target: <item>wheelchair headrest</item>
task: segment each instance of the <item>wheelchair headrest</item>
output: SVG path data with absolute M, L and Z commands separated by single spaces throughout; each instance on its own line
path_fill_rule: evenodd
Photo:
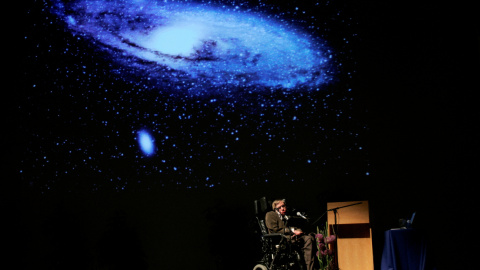
M 255 200 L 254 203 L 255 209 L 255 213 L 257 216 L 261 214 L 263 214 L 267 212 L 268 209 L 269 211 L 268 205 L 269 205 L 267 201 L 266 197 L 263 197 L 258 200 Z

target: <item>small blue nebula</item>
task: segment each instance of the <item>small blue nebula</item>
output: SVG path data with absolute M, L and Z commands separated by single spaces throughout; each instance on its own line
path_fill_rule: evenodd
M 153 155 L 155 153 L 155 149 L 154 140 L 150 134 L 147 131 L 143 130 L 139 132 L 138 133 L 138 140 L 141 151 L 146 155 L 149 156 Z

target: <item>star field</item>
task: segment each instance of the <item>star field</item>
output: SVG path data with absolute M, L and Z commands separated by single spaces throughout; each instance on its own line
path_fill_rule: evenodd
M 26 33 L 25 40 L 30 49 L 26 57 L 31 64 L 25 70 L 26 80 L 25 102 L 19 106 L 20 114 L 25 120 L 22 128 L 28 143 L 23 147 L 24 157 L 19 174 L 27 186 L 43 191 L 60 189 L 75 190 L 113 190 L 169 188 L 211 188 L 220 185 L 248 185 L 302 181 L 317 181 L 338 176 L 353 175 L 364 176 L 370 173 L 367 156 L 361 138 L 367 128 L 360 119 L 354 117 L 355 104 L 353 79 L 355 72 L 350 53 L 352 41 L 356 36 L 351 27 L 353 19 L 346 16 L 341 22 L 327 17 L 318 18 L 328 10 L 330 16 L 338 17 L 342 10 L 324 3 L 314 3 L 310 8 L 316 9 L 317 13 L 301 7 L 278 6 L 267 4 L 254 7 L 265 16 L 271 16 L 273 6 L 276 21 L 288 20 L 315 39 L 323 39 L 328 46 L 329 63 L 333 67 L 329 84 L 301 84 L 295 87 L 271 87 L 261 81 L 268 80 L 268 73 L 260 81 L 254 78 L 250 84 L 233 83 L 219 84 L 215 81 L 180 75 L 175 70 L 162 73 L 164 69 L 141 61 L 128 55 L 117 61 L 118 51 L 76 31 L 70 31 L 62 19 L 49 12 L 49 6 L 32 8 L 29 13 L 32 24 Z M 147 131 L 153 148 L 146 152 L 139 132 Z M 230 9 L 246 9 L 256 3 L 224 3 Z M 200 90 L 192 91 L 192 84 L 197 84 Z M 345 31 L 333 34 L 334 28 Z M 148 72 L 149 66 L 156 70 Z

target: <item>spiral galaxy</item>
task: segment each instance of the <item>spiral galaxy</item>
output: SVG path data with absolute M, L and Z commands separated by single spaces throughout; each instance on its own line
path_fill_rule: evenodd
M 90 40 L 109 53 L 112 60 L 122 65 L 133 69 L 140 74 L 164 81 L 169 79 L 187 81 L 185 88 L 195 86 L 204 88 L 213 86 L 293 88 L 301 86 L 314 87 L 327 83 L 333 75 L 329 71 L 329 59 L 332 55 L 323 41 L 295 28 L 293 24 L 275 20 L 269 16 L 233 8 L 217 7 L 191 3 L 160 2 L 154 1 L 88 1 L 82 0 L 71 3 L 56 2 L 53 10 L 65 23 L 71 31 Z
M 356 40 L 355 21 L 340 3 L 300 1 L 282 3 L 263 1 L 193 1 L 52 0 L 35 2 L 28 10 L 25 38 L 25 75 L 24 102 L 19 108 L 21 130 L 25 137 L 19 174 L 26 184 L 41 191 L 60 189 L 110 190 L 169 188 L 213 188 L 225 185 L 254 185 L 260 183 L 316 182 L 319 178 L 340 175 L 367 176 L 369 168 L 360 138 L 366 127 L 353 115 L 353 95 L 355 87 L 351 78 L 356 73 L 351 44 Z

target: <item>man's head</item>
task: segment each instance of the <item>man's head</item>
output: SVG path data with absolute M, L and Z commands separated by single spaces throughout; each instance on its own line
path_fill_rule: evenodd
M 273 210 L 278 211 L 281 215 L 285 215 L 287 210 L 286 205 L 285 199 L 281 199 L 279 200 L 275 200 L 272 204 L 272 206 Z

